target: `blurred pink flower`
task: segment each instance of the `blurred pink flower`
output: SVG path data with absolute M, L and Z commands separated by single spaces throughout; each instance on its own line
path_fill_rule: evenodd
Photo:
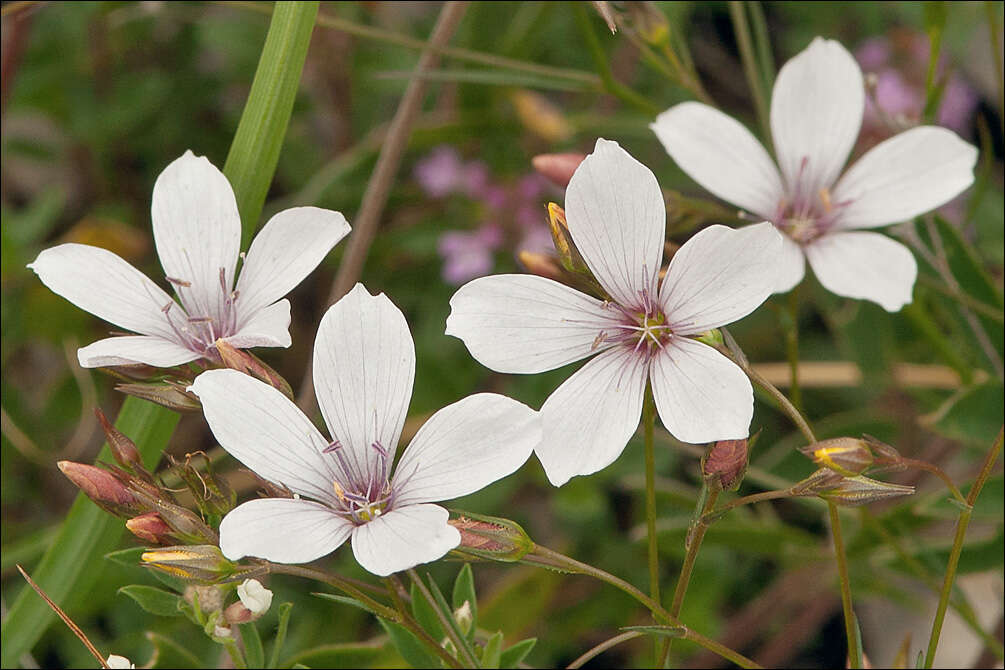
M 417 163 L 413 175 L 427 195 L 436 198 L 442 198 L 456 191 L 464 182 L 464 166 L 457 151 L 451 147 L 445 146 L 435 148 L 429 156 Z
M 444 260 L 442 276 L 448 283 L 459 285 L 471 279 L 488 274 L 492 270 L 494 263 L 493 255 L 503 242 L 502 230 L 495 223 L 489 223 L 474 231 L 452 231 L 444 233 L 440 238 L 437 251 Z

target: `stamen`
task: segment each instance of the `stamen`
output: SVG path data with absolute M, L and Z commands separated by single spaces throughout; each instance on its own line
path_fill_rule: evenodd
M 168 276 L 165 276 L 166 281 L 177 286 L 184 287 L 191 287 L 191 282 L 184 280 Z

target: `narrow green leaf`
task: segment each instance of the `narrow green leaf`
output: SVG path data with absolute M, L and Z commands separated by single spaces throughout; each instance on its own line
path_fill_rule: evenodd
M 405 661 L 415 668 L 437 668 L 442 667 L 439 658 L 430 653 L 414 635 L 399 624 L 393 623 L 380 618 L 379 622 L 388 634 L 394 646 Z
M 321 668 L 354 668 L 375 667 L 376 658 L 386 656 L 383 643 L 378 645 L 368 642 L 358 643 L 338 643 L 321 645 L 300 651 L 293 656 L 285 659 L 279 667 L 305 668 L 311 666 Z
M 456 610 L 463 606 L 464 602 L 468 602 L 471 609 L 472 621 L 472 631 L 477 627 L 477 599 L 474 585 L 473 570 L 468 562 L 461 569 L 454 583 L 452 594 L 452 602 L 454 610 Z
M 33 562 L 42 555 L 48 546 L 52 543 L 59 531 L 59 526 L 53 525 L 43 528 L 30 534 L 3 545 L 0 563 L 3 572 L 13 569 L 15 565 L 21 565 L 29 569 Z
M 430 636 L 437 640 L 442 640 L 446 634 L 442 627 L 434 609 L 424 597 L 419 589 L 417 584 L 413 583 L 411 587 L 411 603 L 413 616 Z
M 321 598 L 356 607 L 374 615 L 379 616 L 377 612 L 365 604 L 360 601 L 350 597 L 337 594 L 324 593 L 320 592 L 314 592 L 311 595 Z
M 267 192 L 272 180 L 291 113 L 318 9 L 319 2 L 277 2 L 274 6 L 271 22 L 248 98 L 223 170 L 234 190 L 242 220 L 242 248 L 246 249 L 257 224 Z
M 280 605 L 278 612 L 278 620 L 277 631 L 269 661 L 267 668 L 275 668 L 279 667 L 279 660 L 282 648 L 284 644 L 293 605 L 290 601 Z
M 100 557 L 115 548 L 124 530 L 123 523 L 100 509 L 81 493 L 71 507 L 57 537 L 33 572 L 33 579 L 58 604 L 65 603 L 72 592 L 86 593 L 95 583 L 100 573 Z M 43 600 L 26 585 L 15 600 L 2 624 L 2 650 L 0 660 L 1 667 L 16 667 L 19 657 L 31 649 L 56 617 Z M 125 400 L 116 427 L 135 441 L 147 466 L 152 468 L 159 459 L 179 417 L 166 409 L 131 397 Z M 106 444 L 99 457 L 111 461 L 111 456 Z
M 245 242 L 250 238 L 272 179 L 292 108 L 318 4 L 314 2 L 277 3 L 255 78 L 224 171 L 233 187 L 241 214 Z M 82 494 L 77 497 L 57 537 L 33 573 L 33 578 L 57 603 L 65 602 L 70 593 L 85 594 L 94 584 L 100 573 L 97 559 L 115 548 L 123 531 L 122 523 L 101 510 Z M 23 588 L 2 623 L 0 662 L 1 667 L 14 667 L 21 655 L 30 650 L 55 618 L 54 612 L 29 588 Z M 115 426 L 135 441 L 148 467 L 154 468 L 180 417 L 170 411 L 129 396 L 125 401 Z M 111 461 L 107 445 L 99 456 Z
M 260 634 L 254 621 L 240 626 L 241 634 L 244 646 L 246 661 L 249 668 L 259 668 L 264 667 L 265 659 L 264 649 Z
M 490 637 L 486 642 L 483 648 L 481 664 L 481 668 L 490 668 L 492 669 L 499 668 L 501 663 L 501 656 L 503 640 L 503 633 L 500 631 Z
M 159 616 L 181 616 L 182 612 L 180 606 L 182 599 L 176 594 L 154 587 L 142 585 L 130 585 L 120 588 L 118 592 L 131 598 L 142 608 L 146 611 Z
M 519 667 L 525 658 L 532 650 L 536 644 L 538 638 L 528 638 L 516 643 L 503 651 L 500 657 L 499 667 L 506 669 Z

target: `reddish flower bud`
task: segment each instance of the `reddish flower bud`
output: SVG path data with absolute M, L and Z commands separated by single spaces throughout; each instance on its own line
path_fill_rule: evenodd
M 68 461 L 60 461 L 57 465 L 63 474 L 69 479 L 94 502 L 104 509 L 114 514 L 122 514 L 129 513 L 131 507 L 136 504 L 136 500 L 124 484 L 109 472 L 95 466 Z
M 201 405 L 196 396 L 186 391 L 186 385 L 170 381 L 165 381 L 154 383 L 129 383 L 116 385 L 116 390 L 126 394 L 141 398 L 179 412 L 195 412 L 201 410 Z
M 529 273 L 562 282 L 564 278 L 564 274 L 562 270 L 559 266 L 554 256 L 547 254 L 533 252 L 525 250 L 518 253 L 518 259 L 520 262 Z
M 560 154 L 541 154 L 532 158 L 532 164 L 535 170 L 561 188 L 567 187 L 574 172 L 587 156 L 580 153 L 562 153 Z
M 745 473 L 748 460 L 748 439 L 740 440 L 722 440 L 715 443 L 711 446 L 702 461 L 702 472 L 707 484 L 714 489 L 721 490 L 737 490 Z
M 149 512 L 130 519 L 126 521 L 126 528 L 136 536 L 142 540 L 150 544 L 166 544 L 172 540 L 169 536 L 172 530 L 156 512 Z
M 274 387 L 292 400 L 294 396 L 291 388 L 284 378 L 273 369 L 251 353 L 235 348 L 225 340 L 221 339 L 216 341 L 215 346 L 224 364 L 228 367 L 260 380 Z
M 466 560 L 477 559 L 510 562 L 518 561 L 526 554 L 534 550 L 535 544 L 519 525 L 507 519 L 459 512 L 460 516 L 455 519 L 450 519 L 448 523 L 458 529 L 461 535 L 461 544 L 453 551 L 462 555 Z
M 95 414 L 101 425 L 113 456 L 120 465 L 127 468 L 138 466 L 142 469 L 142 460 L 134 442 L 115 428 L 107 418 L 100 408 L 95 408 Z

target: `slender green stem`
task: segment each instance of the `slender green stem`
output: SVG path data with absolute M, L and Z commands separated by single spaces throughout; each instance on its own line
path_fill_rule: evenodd
M 643 633 L 636 631 L 630 631 L 611 638 L 593 647 L 581 655 L 566 667 L 570 670 L 581 667 L 587 662 L 591 660 L 600 654 L 624 642 L 641 637 L 643 637 Z
M 861 659 L 862 653 L 858 643 L 857 628 L 852 605 L 850 581 L 848 573 L 847 558 L 841 528 L 837 504 L 828 501 L 831 528 L 834 544 L 835 554 L 837 562 L 846 635 L 848 644 L 848 661 L 852 669 L 862 668 Z
M 302 566 L 273 563 L 269 562 L 267 566 L 270 573 L 291 575 L 314 580 L 327 584 L 342 591 L 348 595 L 358 600 L 379 615 L 395 622 L 399 622 L 399 615 L 395 610 L 373 599 L 347 580 L 341 576 Z M 392 599 L 396 597 L 396 593 L 390 592 Z
M 937 115 L 939 105 L 942 95 L 942 87 L 937 85 L 935 80 L 938 68 L 938 63 L 941 52 L 943 25 L 938 25 L 929 29 L 930 48 L 929 61 L 927 70 L 925 87 L 926 93 L 926 99 L 923 116 L 925 123 L 932 123 Z
M 465 665 L 471 668 L 481 667 L 472 653 L 467 641 L 460 635 L 455 622 L 449 613 L 444 613 L 429 589 L 414 569 L 409 569 L 407 573 L 414 584 L 435 613 L 444 631 L 458 650 Z
M 746 3 L 750 13 L 754 42 L 756 47 L 764 91 L 772 90 L 775 73 L 775 67 L 773 58 L 769 31 L 761 2 L 755 0 L 751 0 Z
M 750 29 L 745 15 L 743 3 L 733 0 L 728 3 L 731 18 L 745 74 L 753 97 L 758 118 L 766 144 L 770 144 L 771 138 L 768 110 L 768 102 L 757 67 L 757 60 L 751 38 Z
M 697 558 L 703 539 L 708 528 L 705 515 L 713 509 L 718 498 L 719 490 L 708 490 L 707 486 L 703 486 L 703 491 L 699 501 L 686 542 L 686 552 L 684 562 L 673 593 L 669 614 L 675 619 L 679 617 Z M 666 667 L 668 661 L 673 639 L 668 637 L 664 642 L 657 667 L 662 668 Z
M 661 111 L 647 99 L 633 90 L 617 81 L 614 77 L 600 43 L 591 23 L 584 4 L 580 3 L 574 3 L 576 19 L 599 74 L 605 91 L 646 114 L 654 116 Z
M 956 500 L 962 504 L 966 504 L 966 500 L 958 488 L 952 480 L 942 469 L 935 465 L 927 462 L 908 458 L 902 458 L 899 464 L 909 467 L 913 467 L 930 473 L 940 478 L 946 485 Z
M 648 543 L 648 562 L 650 586 L 650 595 L 655 602 L 661 602 L 659 568 L 658 545 L 656 529 L 655 463 L 654 454 L 654 441 L 655 407 L 651 386 L 647 385 L 644 398 L 642 419 L 644 435 L 645 461 L 647 537 Z
M 658 622 L 681 629 L 680 637 L 690 641 L 743 668 L 761 668 L 756 662 L 721 644 L 696 632 L 670 615 L 659 602 L 655 601 L 633 585 L 624 580 L 593 566 L 582 562 L 537 544 L 533 552 L 524 556 L 521 562 L 541 567 L 590 576 L 617 588 L 630 596 L 649 610 Z
M 798 325 L 798 286 L 790 292 L 787 302 L 787 315 L 785 331 L 786 348 L 790 372 L 790 392 L 792 404 L 801 412 L 803 407 L 799 377 L 799 348 Z
M 953 543 L 947 566 L 939 602 L 930 637 L 924 667 L 931 668 L 936 654 L 960 556 L 962 552 L 965 536 L 977 497 L 991 473 L 1001 451 L 1003 440 L 1003 429 L 1000 429 L 997 437 L 986 457 L 982 467 L 966 499 L 966 506 L 961 510 Z
M 745 361 L 738 360 L 738 356 L 733 359 L 744 371 L 752 381 L 768 393 L 778 403 L 781 408 L 789 417 L 808 441 L 812 444 L 818 441 L 808 423 L 801 413 L 783 393 L 757 372 Z

